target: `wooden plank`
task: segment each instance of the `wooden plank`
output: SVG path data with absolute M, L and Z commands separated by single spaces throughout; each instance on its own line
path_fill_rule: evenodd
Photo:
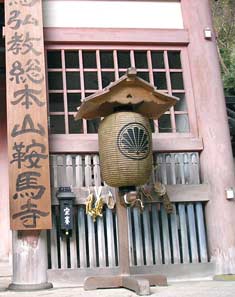
M 174 204 L 173 207 L 173 212 L 170 216 L 171 233 L 172 239 L 172 243 L 173 259 L 173 263 L 176 264 L 180 263 L 180 251 L 179 246 L 178 229 L 178 218 L 176 212 L 176 208 Z
M 77 155 L 75 158 L 75 186 L 79 188 L 81 188 L 84 184 L 84 177 L 85 175 L 83 173 L 83 168 L 82 157 L 81 155 Z
M 28 4 L 21 1 L 7 1 L 5 4 L 5 14 L 6 24 L 5 28 L 6 58 L 7 108 L 8 142 L 9 171 L 10 193 L 10 217 L 11 229 L 16 230 L 31 230 L 50 229 L 52 225 L 51 218 L 50 180 L 49 167 L 48 136 L 48 131 L 46 91 L 43 30 L 42 17 L 42 1 L 38 0 Z
M 176 179 L 177 181 L 176 174 L 176 165 L 175 154 L 171 154 L 171 161 L 170 159 L 171 167 L 171 184 L 176 184 Z
M 197 244 L 196 227 L 195 222 L 194 207 L 191 203 L 187 205 L 188 224 L 189 230 L 189 237 L 190 247 L 191 253 L 192 263 L 197 263 L 198 261 L 198 255 Z
M 55 28 L 45 28 L 44 31 L 45 36 L 45 40 L 49 42 L 77 42 L 78 39 L 81 42 L 86 42 L 90 43 L 91 41 L 95 43 L 106 42 L 110 43 L 115 42 L 121 43 L 128 42 L 128 43 L 132 42 L 137 43 L 135 42 L 147 43 L 151 42 L 151 44 L 155 43 L 174 44 L 187 44 L 189 41 L 188 31 L 180 29 L 169 29 L 171 30 L 163 29 L 122 29 L 102 28 L 102 30 L 95 28 L 65 28 L 61 29 Z
M 190 184 L 198 184 L 200 183 L 199 172 L 199 162 L 198 155 L 194 153 L 192 153 L 191 155 L 190 153 L 189 162 L 190 178 Z
M 182 259 L 183 263 L 189 263 L 189 250 L 188 241 L 187 226 L 187 222 L 185 209 L 185 205 L 183 204 L 179 204 L 178 207 L 179 216 L 180 224 L 181 245 L 182 249 Z
M 65 135 L 53 134 L 49 136 L 50 148 L 50 153 L 64 153 L 65 151 L 69 153 L 96 153 L 99 151 L 98 140 L 98 135 L 94 134 L 88 134 L 84 135 L 80 134 L 71 134 Z M 191 136 L 186 137 L 179 134 L 175 133 L 177 135 L 170 135 L 170 137 L 164 137 L 161 135 L 157 136 L 153 135 L 153 151 L 156 152 L 163 152 L 161 151 L 170 152 L 175 151 L 173 152 L 191 151 L 193 152 L 202 151 L 203 147 L 202 138 L 195 138 Z
M 57 228 L 56 215 L 54 212 L 52 217 L 53 219 L 53 226 L 50 232 L 50 239 L 51 257 L 51 268 L 53 269 L 57 269 L 59 268 L 58 261 L 58 253 L 57 236 Z
M 56 220 L 56 211 L 55 211 L 52 215 L 53 223 L 52 229 L 50 232 L 50 236 L 51 240 L 50 244 L 51 250 L 51 263 L 52 269 L 54 269 L 59 268 L 58 257 L 58 253 L 57 234 L 57 228 L 58 228 Z M 50 165 L 51 171 L 50 169 L 51 175 L 52 184 L 54 187 L 58 187 L 57 167 L 57 160 L 55 155 L 51 156 L 50 157 Z M 56 210 L 56 206 L 57 207 L 56 205 L 55 210 Z
M 58 155 L 56 156 L 57 170 L 57 183 L 58 187 L 62 187 L 66 186 L 66 177 L 65 172 L 66 174 L 65 168 L 65 164 L 64 157 L 66 156 L 62 155 Z
M 91 217 L 92 216 L 87 215 L 88 235 L 88 243 L 89 257 L 89 261 L 90 267 L 95 267 L 97 266 L 96 257 L 96 247 L 95 232 L 95 228 L 93 220 Z M 91 157 L 90 155 L 86 155 L 85 158 L 85 185 L 88 187 L 92 185 L 92 174 L 91 161 Z
M 176 154 L 178 153 L 174 154 L 175 169 L 176 179 L 175 184 L 181 184 L 181 178 L 180 163 L 180 154 Z
M 166 180 L 165 184 L 172 184 L 173 182 L 172 167 L 173 163 L 172 162 L 172 158 L 171 154 L 167 154 L 165 155 L 165 159 L 166 175 Z
M 166 186 L 167 192 L 169 197 L 172 202 L 181 202 L 206 201 L 204 202 L 209 201 L 210 186 L 208 184 L 188 185 L 168 185 Z
M 182 184 L 186 184 L 184 172 L 184 163 L 183 154 L 179 154 L 180 169 L 181 183 Z
M 78 243 L 79 247 L 78 251 L 79 255 L 79 260 L 80 268 L 84 268 L 87 267 L 87 256 L 86 241 L 85 216 L 84 208 L 83 207 L 79 205 L 78 208 L 77 226 L 78 234 Z M 82 187 L 84 184 L 84 176 L 85 178 L 83 167 L 82 156 L 80 155 L 76 155 L 75 158 L 75 186 L 78 187 Z
M 105 213 L 106 217 L 106 225 L 107 243 L 108 261 L 109 267 L 114 267 L 116 266 L 115 255 L 115 249 L 114 230 L 113 217 L 112 210 L 107 208 L 106 209 Z
M 206 237 L 206 233 L 204 221 L 204 217 L 203 212 L 202 203 L 196 203 L 196 207 L 195 205 L 196 211 L 196 215 L 197 221 L 196 219 L 197 225 L 198 235 L 199 247 L 200 257 L 200 261 L 204 263 L 208 262 L 207 246 Z
M 169 227 L 167 214 L 163 206 L 161 204 L 161 213 L 162 227 L 163 243 L 164 259 L 164 263 L 166 264 L 170 264 L 171 262 L 171 251 L 170 242 Z
M 78 209 L 78 222 L 77 220 L 78 228 L 78 233 L 79 251 L 79 256 L 80 268 L 84 268 L 87 267 L 87 254 L 86 241 L 87 236 L 85 226 L 85 212 L 83 207 L 79 206 Z
M 134 245 L 133 236 L 132 229 L 133 231 L 132 221 L 131 212 L 131 208 L 127 208 L 128 225 L 128 232 L 129 242 L 128 240 L 129 246 L 129 252 L 130 262 L 130 266 L 133 266 L 135 262 L 134 261 Z
M 59 187 L 64 186 L 66 186 L 66 179 L 65 160 L 65 155 L 58 155 L 56 156 L 57 168 L 57 182 Z M 68 267 L 67 250 L 67 243 L 65 239 L 60 236 L 60 252 L 61 268 L 66 268 Z
M 70 258 L 71 268 L 76 268 L 78 267 L 77 254 L 76 232 L 76 225 L 75 216 L 73 213 L 73 228 L 72 235 L 69 242 L 70 244 Z M 66 155 L 66 169 L 65 167 L 66 173 L 66 185 L 72 187 L 74 184 L 74 174 L 73 167 L 74 169 L 73 163 L 73 159 L 71 155 Z
M 144 264 L 143 249 L 143 242 L 141 226 L 141 219 L 139 209 L 135 208 L 133 208 L 133 219 L 135 235 L 135 241 L 136 247 L 135 245 L 136 253 L 136 261 L 137 265 L 142 265 Z
M 104 222 L 103 218 L 97 218 L 97 230 L 98 248 L 99 266 L 101 267 L 105 267 L 106 265 L 106 253 L 105 238 L 104 231 L 105 233 L 104 226 Z M 99 157 L 98 155 L 94 155 L 93 158 L 93 167 L 94 183 L 97 191 L 95 192 L 98 193 L 99 186 L 100 188 L 101 186 L 101 177 L 100 172 Z M 97 200 L 100 197 L 96 197 Z
M 149 209 L 150 206 L 145 206 L 143 213 L 143 228 L 144 232 L 143 236 L 144 236 L 145 256 L 146 260 L 146 265 L 153 265 L 153 252 L 152 248 L 151 231 L 151 227 L 152 227 L 150 222 Z
M 184 185 L 178 184 L 176 185 L 166 185 L 166 189 L 171 202 L 191 202 L 200 201 L 209 202 L 209 195 L 210 187 L 208 184 L 190 185 Z M 75 204 L 85 204 L 87 196 L 89 195 L 89 191 L 87 187 L 78 187 L 74 186 L 73 190 L 76 196 L 75 200 Z M 52 188 L 52 195 L 53 199 L 52 204 L 57 206 L 59 203 L 56 197 L 57 188 Z M 102 197 L 108 197 L 110 189 L 107 185 L 102 188 Z M 151 192 L 153 199 L 153 203 L 157 202 L 161 202 L 161 201 L 155 192 Z M 95 192 L 94 187 L 89 187 L 91 192 Z M 147 203 L 151 203 L 152 201 L 146 200 Z
M 153 237 L 154 250 L 155 260 L 155 264 L 162 264 L 162 259 L 161 242 L 160 233 L 159 222 L 159 218 L 157 206 L 158 205 L 154 204 L 152 206 L 152 219 Z
M 184 153 L 183 156 L 183 164 L 184 172 L 185 184 L 189 184 L 190 182 L 190 178 L 189 163 L 189 155 L 188 153 Z

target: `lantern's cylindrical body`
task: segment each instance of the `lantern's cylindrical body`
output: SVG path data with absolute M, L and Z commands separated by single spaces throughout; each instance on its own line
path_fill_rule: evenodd
M 124 187 L 141 185 L 147 182 L 152 172 L 152 145 L 151 130 L 149 120 L 140 114 L 138 113 L 126 111 L 121 111 L 110 115 L 104 118 L 99 127 L 99 142 L 100 162 L 102 177 L 107 184 L 113 187 Z

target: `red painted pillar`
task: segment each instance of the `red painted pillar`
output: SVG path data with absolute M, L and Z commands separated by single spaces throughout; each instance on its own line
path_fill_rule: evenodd
M 190 42 L 188 49 L 195 101 L 200 135 L 203 139 L 204 148 L 201 154 L 201 169 L 203 181 L 209 183 L 211 187 L 210 196 L 210 201 L 206 206 L 206 218 L 208 237 L 209 250 L 211 259 L 216 265 L 216 274 L 235 273 L 235 201 L 227 201 L 225 192 L 226 188 L 235 186 L 235 179 L 233 159 L 226 110 L 225 102 L 215 39 L 215 35 L 212 31 L 212 39 L 205 39 L 204 34 L 204 29 L 208 27 L 213 30 L 210 5 L 208 0 L 181 0 L 185 28 L 189 30 L 190 38 Z

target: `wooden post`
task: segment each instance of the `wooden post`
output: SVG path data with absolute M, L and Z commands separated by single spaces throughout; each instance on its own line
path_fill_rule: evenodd
M 120 274 L 112 276 L 103 276 L 87 277 L 84 282 L 84 290 L 92 290 L 100 288 L 108 288 L 123 287 L 135 291 L 139 295 L 150 295 L 150 286 L 157 285 L 163 286 L 167 284 L 167 280 L 165 276 L 156 274 L 146 274 L 132 275 L 130 271 L 129 239 L 128 232 L 128 226 L 127 209 L 121 205 L 120 200 L 120 194 L 117 188 L 115 191 L 116 202 L 117 220 L 118 231 L 119 259 Z
M 6 98 L 5 79 L 5 75 L 0 75 L 0 102 L 1 106 L 0 111 L 0 166 L 2 175 L 0 179 L 0 232 L 1 236 L 0 247 L 0 257 L 1 261 L 9 261 L 9 255 L 11 252 L 11 236 L 10 232 L 9 209 L 9 188 L 8 171 L 8 167 L 7 136 L 7 131 L 6 108 L 6 101 L 5 103 Z
M 42 0 L 10 0 L 5 2 L 5 22 L 6 66 L 7 98 L 8 153 L 9 165 L 9 178 L 10 220 L 13 233 L 13 280 L 9 288 L 15 290 L 34 290 L 52 288 L 51 284 L 47 282 L 47 252 L 46 231 L 40 231 L 51 228 L 51 203 L 49 169 L 48 132 L 47 116 L 46 85 L 42 15 Z
M 188 46 L 188 50 L 198 121 L 199 128 L 199 132 L 203 139 L 204 147 L 200 157 L 203 182 L 209 183 L 211 188 L 210 199 L 206 206 L 206 217 L 210 258 L 216 265 L 216 274 L 235 273 L 235 201 L 227 201 L 225 190 L 229 187 L 234 187 L 235 183 L 234 167 L 231 146 L 225 102 L 221 77 L 214 30 L 213 29 L 209 0 L 181 0 L 185 29 L 189 29 L 190 38 L 190 42 Z M 212 33 L 212 38 L 206 39 L 204 33 L 205 28 L 211 29 Z
M 52 288 L 52 284 L 47 282 L 47 269 L 48 265 L 47 258 L 47 252 L 46 231 L 33 230 L 31 231 L 13 231 L 13 275 L 12 282 L 9 287 L 10 290 L 25 291 L 29 291 L 47 289 Z

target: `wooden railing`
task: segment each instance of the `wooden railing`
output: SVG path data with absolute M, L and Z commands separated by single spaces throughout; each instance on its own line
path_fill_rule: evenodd
M 128 226 L 122 226 L 129 229 L 129 244 L 130 266 L 134 267 L 153 266 L 164 264 L 171 264 L 204 263 L 208 262 L 206 239 L 206 233 L 204 221 L 204 204 L 208 199 L 208 186 L 200 184 L 199 169 L 199 157 L 197 153 L 162 153 L 154 156 L 153 175 L 151 180 L 161 182 L 167 185 L 168 192 L 175 211 L 171 214 L 167 214 L 162 204 L 156 199 L 151 202 L 146 202 L 143 214 L 137 209 L 128 208 Z M 117 221 L 115 207 L 112 211 L 105 205 L 102 217 L 93 222 L 92 218 L 85 213 L 85 205 L 88 189 L 93 190 L 95 186 L 103 186 L 103 192 L 107 193 L 107 186 L 103 185 L 100 174 L 99 159 L 97 155 L 51 155 L 51 181 L 53 197 L 53 228 L 48 234 L 48 244 L 49 268 L 56 269 L 79 268 L 113 268 L 118 267 L 118 254 Z M 74 229 L 71 238 L 66 239 L 62 237 L 59 225 L 59 204 L 56 197 L 56 191 L 59 186 L 71 186 L 76 194 L 76 200 L 74 208 Z

